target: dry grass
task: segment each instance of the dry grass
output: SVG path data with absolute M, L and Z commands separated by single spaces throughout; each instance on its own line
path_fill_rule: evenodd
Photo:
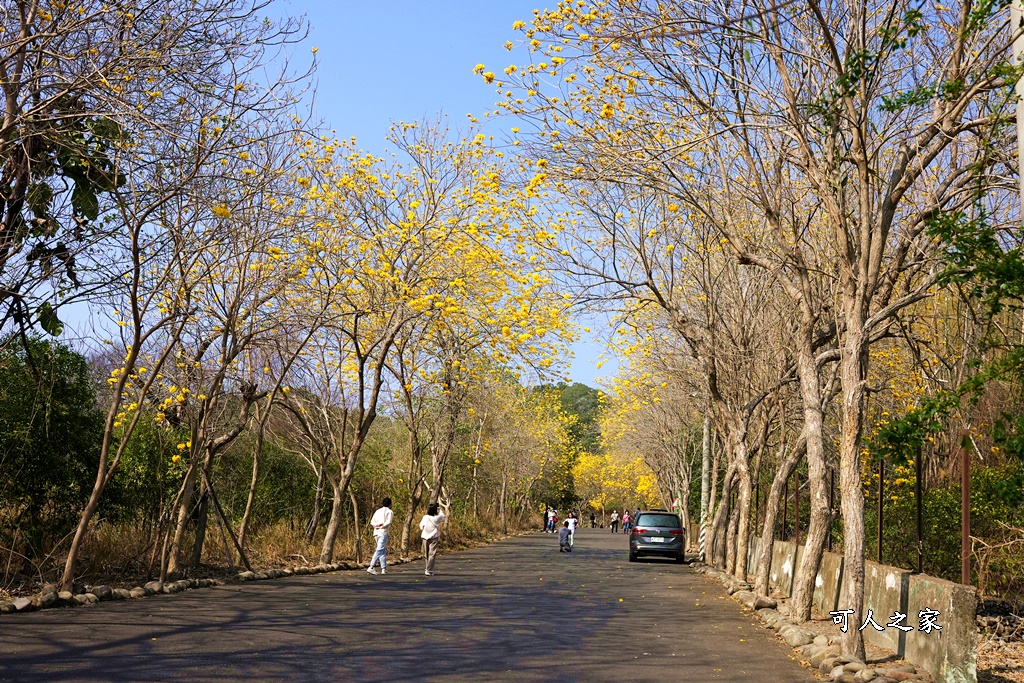
M 95 525 L 84 541 L 79 566 L 79 579 L 84 583 L 95 583 L 96 579 L 144 573 L 151 555 L 152 547 L 150 535 L 136 524 L 113 524 L 101 523 Z
M 150 575 L 146 575 L 153 552 L 152 531 L 140 524 L 112 524 L 101 522 L 94 525 L 83 546 L 78 579 L 81 583 L 133 587 L 159 574 L 159 557 Z M 257 531 L 248 539 L 246 552 L 251 565 L 255 570 L 318 564 L 323 540 L 322 530 L 311 542 L 306 542 L 301 530 L 286 523 L 280 523 Z M 500 520 L 492 516 L 482 516 L 478 519 L 457 519 L 445 529 L 440 549 L 449 552 L 482 545 L 504 535 Z M 230 538 L 225 537 L 215 522 L 208 527 L 201 568 L 188 571 L 189 576 L 231 578 L 241 565 Z M 0 567 L 0 597 L 33 593 L 45 582 L 57 582 L 63 565 L 69 538 L 56 553 L 42 561 L 32 574 L 13 571 L 4 574 Z M 350 529 L 343 529 L 336 543 L 333 561 L 355 561 L 354 540 Z M 360 561 L 367 562 L 373 550 L 373 538 L 363 530 Z M 187 563 L 194 537 L 188 533 L 183 544 L 183 558 Z M 505 532 L 512 534 L 525 529 L 514 519 L 509 519 Z M 401 532 L 392 535 L 388 551 L 397 555 Z M 414 528 L 410 551 L 414 556 L 419 551 L 418 530 Z M 225 546 L 230 548 L 230 557 Z
M 287 566 L 314 565 L 318 563 L 323 539 L 323 532 L 318 533 L 311 543 L 306 541 L 301 530 L 293 530 L 289 524 L 279 523 L 256 532 L 247 544 L 248 558 L 255 568 L 278 568 Z M 351 553 L 351 539 L 339 534 L 335 549 L 335 559 L 346 559 Z M 223 551 L 218 559 L 211 558 L 207 561 L 224 563 Z

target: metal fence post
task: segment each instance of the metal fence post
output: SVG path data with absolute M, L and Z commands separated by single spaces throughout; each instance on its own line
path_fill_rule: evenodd
M 883 539 L 883 523 L 884 501 L 884 459 L 879 458 L 878 473 L 879 478 L 878 485 L 877 526 L 877 563 L 883 564 L 883 551 L 882 547 Z
M 922 493 L 923 489 L 922 478 L 923 474 L 922 457 L 922 447 L 919 443 L 915 460 L 915 493 L 916 515 L 917 573 L 923 573 L 923 502 Z
M 962 465 L 961 470 L 961 504 L 962 508 L 961 519 L 961 583 L 971 586 L 970 559 L 970 494 L 971 480 L 969 452 L 964 442 L 968 433 L 964 430 L 960 444 Z

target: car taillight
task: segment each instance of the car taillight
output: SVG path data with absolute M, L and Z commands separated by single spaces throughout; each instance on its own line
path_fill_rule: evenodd
M 676 536 L 684 534 L 682 533 L 684 532 L 680 529 L 674 529 L 669 532 L 673 535 L 677 535 Z
M 634 531 L 638 534 L 642 534 L 647 532 L 647 529 L 641 528 L 635 528 Z

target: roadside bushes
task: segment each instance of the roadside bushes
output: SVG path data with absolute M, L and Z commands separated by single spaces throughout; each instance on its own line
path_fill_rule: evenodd
M 63 345 L 38 339 L 30 339 L 26 345 L 0 343 L 0 547 L 0 558 L 7 564 L 28 569 L 71 528 L 87 496 L 96 467 L 102 430 L 102 416 L 95 406 L 95 385 L 85 358 Z
M 986 595 L 1015 600 L 1024 598 L 1024 499 L 1024 463 L 1011 462 L 998 466 L 976 466 L 972 468 L 971 497 L 972 580 Z M 923 497 L 923 572 L 953 581 L 960 581 L 961 488 L 958 482 L 925 490 Z M 891 482 L 887 476 L 883 516 L 883 562 L 908 569 L 916 569 L 916 505 L 913 494 L 914 480 L 912 475 L 905 478 L 894 477 Z M 872 560 L 877 546 L 877 490 L 871 490 L 866 507 L 867 547 Z

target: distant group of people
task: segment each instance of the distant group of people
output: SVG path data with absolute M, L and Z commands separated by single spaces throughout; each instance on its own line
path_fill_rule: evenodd
M 635 524 L 636 520 L 640 514 L 640 508 L 637 508 L 634 514 L 631 515 L 629 511 L 625 510 L 621 516 L 622 532 L 628 534 Z M 618 533 L 618 529 L 620 521 L 620 517 L 618 511 L 614 509 L 610 516 L 610 527 L 611 533 Z
M 572 552 L 575 533 L 579 523 L 579 519 L 576 514 L 571 512 L 559 523 L 558 511 L 548 506 L 545 511 L 544 530 L 548 533 L 558 533 L 559 552 Z M 630 533 L 640 515 L 639 506 L 634 513 L 624 510 L 620 517 L 618 510 L 613 510 L 609 517 L 609 526 L 612 533 L 619 533 L 619 527 L 621 523 L 622 533 Z M 591 528 L 598 528 L 597 514 L 590 512 L 590 518 Z M 604 528 L 603 522 L 600 527 Z
M 623 533 L 629 533 L 635 525 L 641 510 L 638 506 L 633 514 L 626 510 L 621 514 L 615 509 L 608 517 L 610 532 L 619 533 L 620 526 Z M 579 517 L 574 513 L 569 513 L 568 517 L 559 523 L 558 510 L 548 507 L 545 511 L 544 529 L 547 533 L 558 534 L 566 521 L 572 520 L 570 524 L 574 531 L 579 523 Z M 598 519 L 595 513 L 591 512 L 589 516 L 591 528 L 598 528 Z M 604 528 L 603 521 L 599 527 Z
M 370 520 L 369 524 L 373 529 L 373 534 L 376 541 L 376 548 L 366 572 L 374 575 L 378 574 L 375 567 L 379 562 L 380 574 L 386 574 L 387 554 L 387 544 L 390 526 L 393 520 L 392 501 L 388 496 L 382 500 L 381 507 L 375 511 Z M 423 545 L 423 553 L 425 561 L 425 576 L 434 576 L 434 568 L 440 535 L 440 527 L 446 518 L 435 502 L 427 506 L 427 511 L 419 523 Z

